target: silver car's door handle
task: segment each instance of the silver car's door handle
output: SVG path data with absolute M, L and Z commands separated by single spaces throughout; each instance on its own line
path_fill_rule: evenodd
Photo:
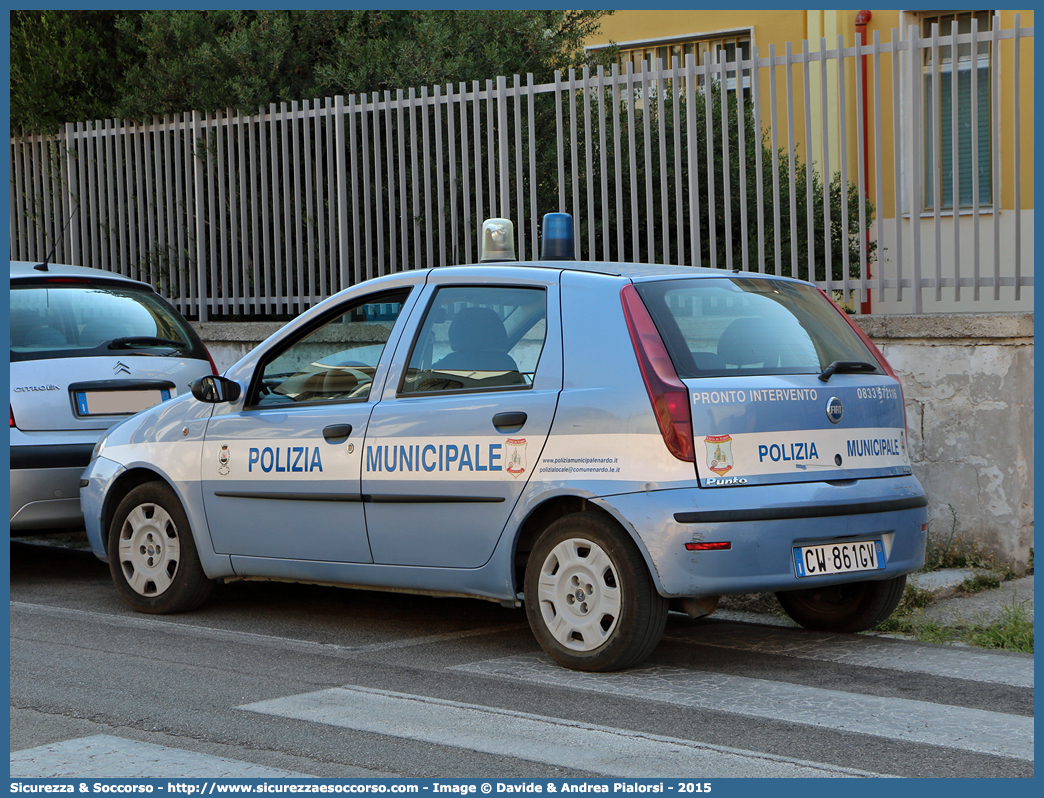
M 503 428 L 519 428 L 524 425 L 528 417 L 525 412 L 517 411 L 515 412 L 504 412 L 495 414 L 492 419 L 493 426 L 498 429 Z
M 338 443 L 342 442 L 350 436 L 353 428 L 351 424 L 340 424 L 325 427 L 323 431 L 324 438 L 327 442 L 334 443 Z

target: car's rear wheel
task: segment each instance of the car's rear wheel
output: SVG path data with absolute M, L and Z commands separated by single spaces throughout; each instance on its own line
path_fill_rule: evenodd
M 204 574 L 192 536 L 187 516 L 174 491 L 164 482 L 149 482 L 133 488 L 118 505 L 110 530 L 108 545 L 109 568 L 115 585 L 122 598 L 135 610 L 148 613 L 172 613 L 188 611 L 199 606 L 209 597 L 214 583 Z
M 552 523 L 536 542 L 526 568 L 524 590 L 526 610 L 532 630 L 543 649 L 559 664 L 575 670 L 606 672 L 625 669 L 645 659 L 659 643 L 665 627 L 668 602 L 658 594 L 638 547 L 614 521 L 594 512 L 582 512 L 565 516 Z
M 776 593 L 778 600 L 788 615 L 801 626 L 819 631 L 842 632 L 858 632 L 873 628 L 890 616 L 903 596 L 906 580 L 905 575 L 891 579 L 878 581 L 865 581 Z

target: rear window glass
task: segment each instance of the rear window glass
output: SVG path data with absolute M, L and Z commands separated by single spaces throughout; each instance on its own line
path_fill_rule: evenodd
M 873 354 L 832 305 L 812 286 L 780 281 L 736 277 L 676 280 L 641 283 L 636 286 L 664 341 L 679 376 L 688 377 L 820 373 L 834 361 L 862 361 L 877 365 Z
M 12 285 L 10 295 L 10 359 L 16 361 L 68 357 L 98 356 L 125 353 L 163 356 L 175 353 L 179 356 L 207 359 L 201 343 L 181 316 L 160 297 L 152 292 L 109 285 L 27 286 Z

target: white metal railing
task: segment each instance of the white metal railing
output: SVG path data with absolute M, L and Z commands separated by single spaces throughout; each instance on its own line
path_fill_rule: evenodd
M 11 258 L 40 261 L 54 248 L 53 261 L 100 267 L 151 282 L 190 316 L 293 314 L 362 279 L 405 269 L 475 261 L 481 219 L 499 215 L 515 220 L 519 259 L 538 256 L 540 216 L 549 211 L 570 211 L 576 221 L 577 258 L 678 263 L 786 274 L 875 301 L 874 311 L 918 312 L 970 300 L 986 311 L 1005 301 L 1031 309 L 1033 277 L 1023 250 L 1021 171 L 1020 102 L 1020 40 L 1033 36 L 1033 28 L 1001 30 L 998 16 L 991 31 L 921 37 L 913 26 L 905 39 L 845 47 L 841 36 L 836 47 L 768 49 L 740 62 L 665 67 L 558 74 L 551 85 L 505 79 L 268 106 L 256 115 L 190 112 L 140 124 L 109 121 L 70 124 L 56 137 L 32 136 L 11 141 Z M 926 123 L 935 140 L 948 123 L 957 161 L 959 80 L 950 80 L 952 118 L 940 119 L 940 50 L 955 39 L 960 44 L 990 43 L 990 162 L 987 174 L 972 141 L 972 179 L 991 179 L 992 206 L 980 209 L 978 184 L 967 211 L 924 210 L 924 77 L 931 76 L 933 118 Z M 715 86 L 736 86 L 739 70 L 751 70 L 750 86 L 720 112 Z M 830 177 L 854 190 L 839 190 L 840 219 L 832 218 Z M 932 168 L 932 198 L 940 198 L 942 174 Z M 1012 87 L 1011 102 L 1001 102 L 1001 71 Z M 952 197 L 960 199 L 959 169 L 952 170 Z M 1010 203 L 1002 208 L 1002 187 L 1011 180 Z M 866 108 L 858 94 L 866 69 Z M 736 157 L 739 169 L 720 167 Z M 826 180 L 809 179 L 808 166 Z

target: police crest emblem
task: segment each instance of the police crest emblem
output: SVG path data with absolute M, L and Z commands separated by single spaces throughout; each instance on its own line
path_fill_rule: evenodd
M 526 458 L 526 448 L 527 442 L 525 438 L 520 439 L 507 439 L 505 444 L 506 448 L 505 456 L 507 464 L 505 470 L 515 478 L 525 473 L 527 465 Z
M 230 453 L 227 445 L 222 445 L 221 449 L 218 456 L 219 466 L 218 473 L 223 476 L 228 475 L 230 472 L 229 465 Z
M 705 441 L 707 456 L 707 463 L 710 470 L 719 475 L 723 475 L 733 468 L 734 462 L 731 446 L 732 440 L 731 436 L 727 435 L 705 437 Z

